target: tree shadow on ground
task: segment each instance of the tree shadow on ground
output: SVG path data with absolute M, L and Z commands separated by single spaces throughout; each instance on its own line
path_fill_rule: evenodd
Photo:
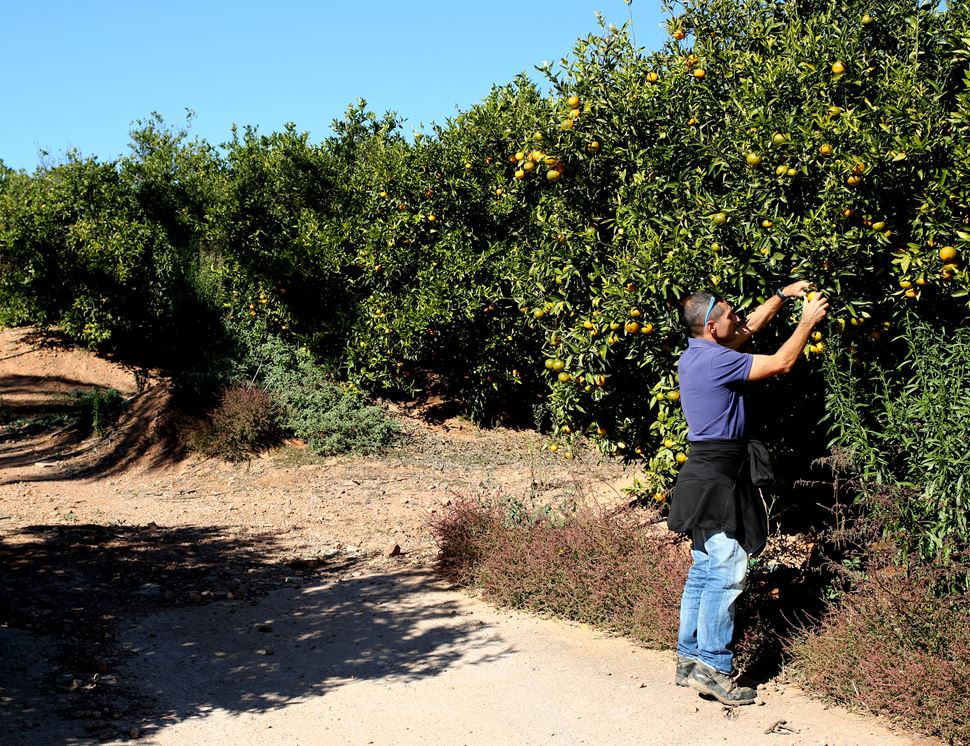
M 348 580 L 344 577 L 357 561 L 337 553 L 313 558 L 288 558 L 273 535 L 232 536 L 220 530 L 203 527 L 161 528 L 151 524 L 143 527 L 86 525 L 30 527 L 4 538 L 0 550 L 0 655 L 20 657 L 5 662 L 9 675 L 0 680 L 0 727 L 5 743 L 81 743 L 88 739 L 127 738 L 134 728 L 140 735 L 217 709 L 237 713 L 267 710 L 323 693 L 352 679 L 412 679 L 436 675 L 486 639 L 480 626 L 463 624 L 453 601 L 428 602 L 427 592 L 442 587 L 426 574 L 401 571 Z M 493 639 L 479 659 L 504 654 Z M 29 633 L 37 645 L 12 638 Z

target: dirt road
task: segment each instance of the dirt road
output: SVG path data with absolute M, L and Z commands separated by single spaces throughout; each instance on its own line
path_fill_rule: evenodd
M 577 625 L 496 610 L 439 582 L 430 571 L 435 549 L 428 523 L 454 495 L 513 496 L 527 503 L 617 498 L 611 486 L 625 476 L 622 468 L 582 452 L 570 463 L 543 451 L 539 435 L 505 430 L 482 432 L 461 421 L 421 422 L 404 417 L 410 440 L 386 457 L 315 460 L 296 446 L 237 466 L 183 456 L 158 425 L 168 399 L 164 385 L 150 385 L 137 397 L 134 374 L 82 351 L 45 347 L 36 337 L 0 330 L 0 398 L 14 417 L 0 437 L 0 590 L 5 624 L 0 629 L 0 743 L 29 745 L 139 741 L 164 746 L 206 744 L 709 744 L 934 744 L 809 699 L 793 688 L 770 682 L 762 689 L 762 705 L 729 710 L 672 684 L 672 657 Z M 48 417 L 59 393 L 99 382 L 134 396 L 122 426 L 108 439 L 79 439 Z

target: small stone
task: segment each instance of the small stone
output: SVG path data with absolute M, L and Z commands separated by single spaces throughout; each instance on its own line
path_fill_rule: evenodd
M 141 735 L 141 730 L 137 727 L 132 726 L 128 731 L 129 738 L 134 739 L 140 739 Z
M 257 655 L 269 656 L 273 655 L 273 649 L 269 647 L 265 648 L 256 650 Z
M 273 626 L 271 622 L 266 622 L 262 623 L 255 624 L 255 629 L 260 632 L 267 633 L 271 633 L 273 630 Z
M 385 547 L 384 554 L 385 558 L 389 558 L 397 556 L 401 554 L 401 549 L 399 545 L 395 542 L 391 542 Z
M 145 583 L 136 591 L 134 595 L 146 598 L 157 598 L 163 596 L 163 591 L 160 585 L 153 583 Z

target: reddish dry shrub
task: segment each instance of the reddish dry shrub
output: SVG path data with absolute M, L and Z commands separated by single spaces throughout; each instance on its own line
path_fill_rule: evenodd
M 794 663 L 793 672 L 808 689 L 843 703 L 882 713 L 908 727 L 943 738 L 952 743 L 970 743 L 970 609 L 966 595 L 935 596 L 934 590 L 946 582 L 935 569 L 918 565 L 908 572 L 890 567 L 874 569 L 825 614 L 817 628 L 803 632 L 789 647 Z
M 207 455 L 233 461 L 239 461 L 278 443 L 281 434 L 279 409 L 267 392 L 256 386 L 237 385 L 228 387 L 221 393 L 217 407 L 209 414 L 208 420 L 191 432 L 188 441 L 190 447 Z
M 449 507 L 435 525 L 439 546 L 439 567 L 451 580 L 481 589 L 489 600 L 499 605 L 550 614 L 611 629 L 655 647 L 670 647 L 676 643 L 680 598 L 690 559 L 683 542 L 656 522 L 659 516 L 628 508 L 620 511 L 583 510 L 565 517 L 546 516 L 535 520 L 510 521 L 506 506 L 481 504 L 462 498 Z

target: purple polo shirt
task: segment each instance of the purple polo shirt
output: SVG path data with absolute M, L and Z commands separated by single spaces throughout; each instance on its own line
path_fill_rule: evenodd
M 752 367 L 753 355 L 741 353 L 708 340 L 692 338 L 680 359 L 678 368 L 682 407 L 688 424 L 688 440 L 692 442 L 720 439 L 741 439 L 747 436 L 746 418 L 743 388 Z

